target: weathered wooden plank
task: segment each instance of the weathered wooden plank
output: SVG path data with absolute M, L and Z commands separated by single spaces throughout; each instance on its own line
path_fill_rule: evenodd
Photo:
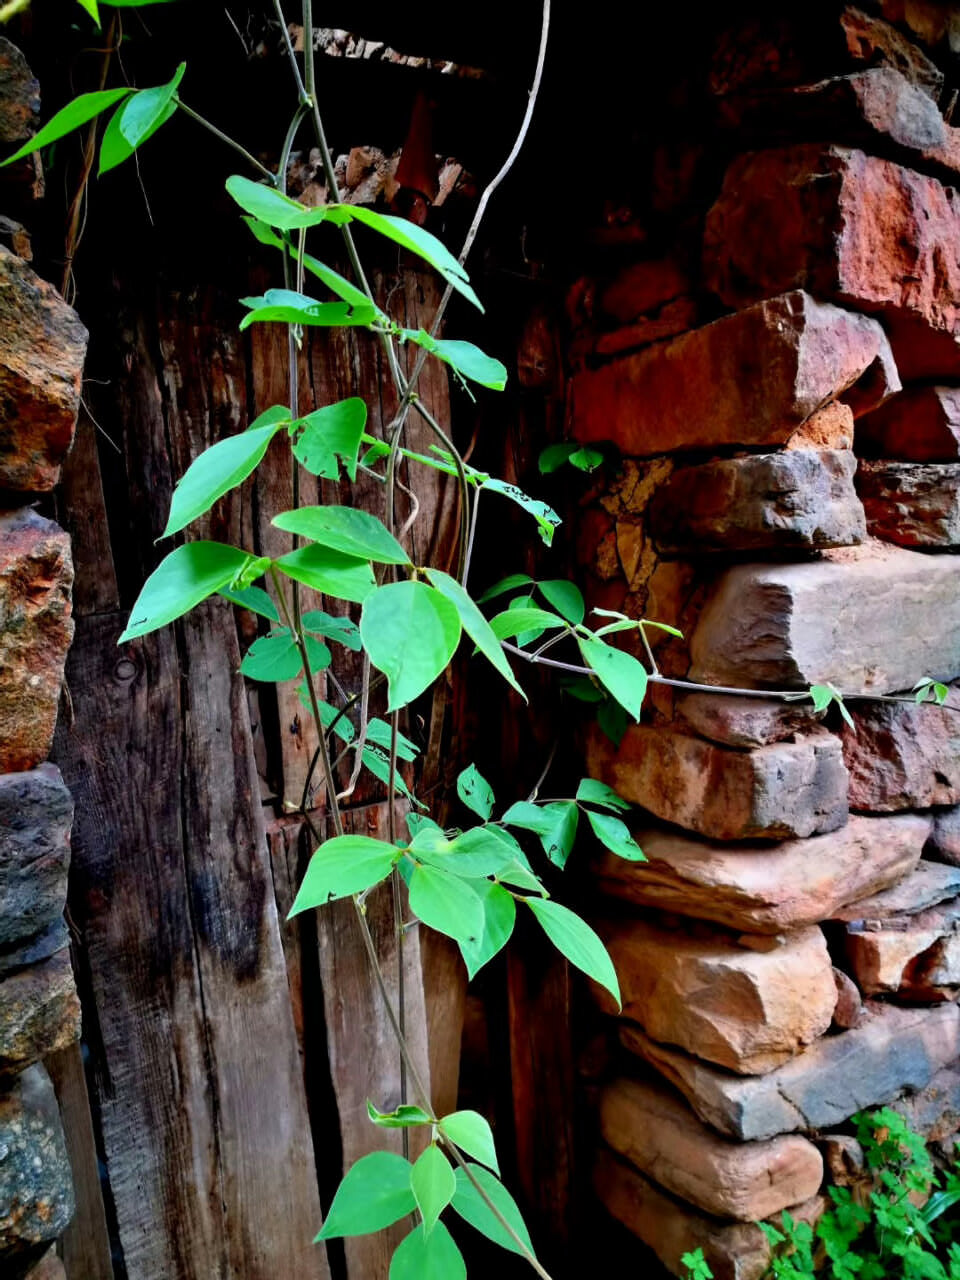
M 76 1211 L 57 1246 L 69 1280 L 114 1280 L 110 1242 L 99 1174 L 96 1145 L 80 1045 L 75 1043 L 45 1059 L 45 1065 L 54 1084 L 60 1110 L 76 1200 Z
M 344 1169 L 373 1150 L 402 1150 L 403 1132 L 373 1126 L 366 1112 L 367 1098 L 384 1111 L 399 1105 L 402 1096 L 399 1052 L 364 945 L 351 901 L 332 903 L 317 913 L 318 947 L 331 1074 L 339 1110 Z M 430 1085 L 427 1034 L 418 932 L 416 928 L 404 935 L 402 950 L 404 982 L 406 1036 L 411 1054 L 428 1089 Z M 371 893 L 364 905 L 391 1001 L 397 1008 L 400 955 L 395 931 L 392 888 L 388 883 Z M 403 1222 L 388 1231 L 345 1241 L 350 1280 L 381 1280 L 388 1275 L 390 1255 L 410 1226 Z M 386 804 L 346 811 L 345 827 L 348 832 L 386 839 Z M 424 1129 L 410 1131 L 411 1158 L 415 1158 L 427 1139 Z M 411 1101 L 417 1099 L 411 1082 L 407 1091 Z

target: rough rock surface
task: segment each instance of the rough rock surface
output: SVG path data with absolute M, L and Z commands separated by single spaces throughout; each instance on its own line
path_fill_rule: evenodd
M 680 720 L 701 736 L 725 746 L 748 748 L 764 746 L 787 739 L 816 725 L 820 715 L 810 703 L 769 701 L 754 697 L 693 692 L 676 698 L 676 710 Z
M 0 981 L 0 1076 L 20 1071 L 49 1054 L 66 1047 L 78 1039 L 80 1032 L 80 1007 L 75 988 L 69 951 L 65 949 L 44 961 L 5 976 Z
M 780 445 L 819 408 L 841 396 L 858 412 L 868 412 L 901 387 L 885 334 L 875 320 L 819 302 L 802 292 L 790 292 L 593 370 L 578 372 L 572 380 L 572 435 L 585 442 L 612 440 L 624 453 L 634 456 L 721 445 Z
M 777 933 L 813 924 L 836 915 L 837 909 L 895 883 L 917 866 L 930 826 L 929 819 L 914 814 L 891 818 L 853 818 L 842 828 L 829 834 L 764 846 L 711 844 L 676 832 L 646 829 L 635 833 L 648 861 L 633 864 L 605 853 L 595 867 L 603 890 L 638 904 L 719 923 L 744 932 Z M 960 875 L 957 871 L 954 893 L 960 892 Z
M 44 1068 L 38 1064 L 27 1069 L 5 1094 L 0 1094 L 0 1256 L 16 1276 L 21 1264 L 40 1257 L 44 1244 L 51 1242 L 62 1233 L 73 1215 L 74 1201 L 71 1173 L 56 1099 L 51 1081 Z
M 849 774 L 849 802 L 852 810 L 884 812 L 960 803 L 960 714 L 931 704 L 908 703 L 859 703 L 850 708 L 855 730 L 845 725 L 842 737 L 844 758 Z
M 653 1250 L 666 1268 L 676 1276 L 686 1278 L 689 1272 L 680 1259 L 685 1253 L 701 1248 L 716 1280 L 759 1280 L 768 1272 L 770 1248 L 760 1228 L 754 1224 L 726 1223 L 698 1212 L 689 1205 L 670 1196 L 633 1168 L 604 1149 L 600 1151 L 594 1172 L 594 1187 L 606 1210 Z M 798 1221 L 815 1222 L 823 1211 L 824 1202 L 819 1196 L 799 1206 L 791 1206 L 790 1213 Z
M 600 1102 L 600 1127 L 604 1140 L 635 1167 L 669 1191 L 713 1215 L 749 1223 L 767 1217 L 816 1194 L 823 1176 L 822 1158 L 816 1147 L 803 1137 L 791 1135 L 751 1144 L 733 1143 L 706 1128 L 677 1096 L 658 1085 L 623 1077 L 604 1088 Z
M 735 565 L 720 576 L 691 638 L 692 680 L 745 687 L 805 688 L 815 683 L 832 683 L 843 691 L 890 693 L 913 686 L 919 671 L 945 681 L 960 676 L 960 595 L 956 588 L 956 562 L 949 556 L 933 556 L 872 542 L 862 548 L 825 552 L 820 560 L 803 564 Z M 896 618 L 895 634 L 910 636 L 909 646 L 891 640 L 891 620 Z
M 922 1134 L 928 1142 L 941 1141 L 960 1130 L 960 1068 L 950 1066 L 939 1071 L 924 1088 L 911 1093 L 891 1105 L 901 1115 L 912 1129 Z
M 729 26 L 714 44 L 709 82 L 713 93 L 724 95 L 787 85 L 802 85 L 864 67 L 881 67 L 894 69 L 936 101 L 939 97 L 945 79 L 934 61 L 894 25 L 851 5 L 838 12 L 830 8 L 796 10 L 769 5 L 761 13 Z M 901 1 L 890 6 L 898 11 L 890 17 L 895 21 L 903 20 L 903 5 Z
M 0 488 L 35 491 L 51 490 L 59 479 L 60 465 L 72 442 L 78 409 L 88 331 L 53 286 L 41 279 L 21 260 L 0 245 Z
M 792 742 L 780 742 L 748 752 L 731 750 L 673 729 L 631 724 L 617 750 L 599 730 L 591 734 L 587 754 L 588 771 L 657 817 L 713 839 L 728 840 L 806 836 L 839 828 L 847 819 L 847 779 L 838 738 L 818 728 Z
M 651 532 L 661 554 L 751 550 L 769 548 L 814 548 L 860 544 L 866 536 L 865 515 L 852 480 L 858 463 L 850 451 L 793 449 L 776 453 L 717 460 L 677 470 L 657 492 L 650 507 Z
M 891 459 L 912 462 L 954 462 L 960 459 L 960 388 L 944 386 L 920 386 L 907 388 L 887 401 L 883 406 L 861 418 L 857 425 L 857 451 L 865 457 Z
M 868 461 L 861 463 L 857 477 L 857 488 L 865 511 L 868 529 L 872 536 L 907 547 L 952 549 L 960 546 L 960 463 L 927 463 Z
M 624 1016 L 642 1025 L 655 1040 L 676 1045 L 742 1075 L 766 1072 L 784 1063 L 828 1029 L 838 997 L 823 933 L 814 926 L 777 939 L 764 939 L 765 950 L 739 946 L 728 936 L 702 931 L 703 937 L 671 931 L 640 920 L 599 926 L 620 979 Z M 598 993 L 603 1006 L 612 1012 L 611 1000 Z
M 620 1036 L 625 1046 L 655 1066 L 686 1097 L 699 1117 L 722 1133 L 744 1141 L 760 1140 L 795 1130 L 824 1128 L 841 1123 L 859 1110 L 889 1103 L 908 1089 L 924 1089 L 941 1069 L 954 1063 L 960 1051 L 960 1008 L 950 1003 L 927 1008 L 904 1008 L 880 1004 L 871 1006 L 871 1016 L 858 1028 L 822 1038 L 783 1066 L 763 1076 L 739 1078 L 653 1040 L 636 1027 L 623 1025 Z
M 948 378 L 960 374 L 960 344 L 956 337 L 960 315 L 960 265 L 954 249 L 960 234 L 960 194 L 933 178 L 854 149 L 809 144 L 742 155 L 728 169 L 719 198 L 708 215 L 703 255 L 708 284 L 728 305 L 743 306 L 788 289 L 802 289 L 883 317 L 899 371 L 903 379 Z
M 850 406 L 839 401 L 833 401 L 813 414 L 804 424 L 791 434 L 784 447 L 788 450 L 801 449 L 828 450 L 849 450 L 853 446 L 855 422 L 853 411 Z
M 960 866 L 960 805 L 935 811 L 933 815 L 933 824 L 931 833 L 924 851 L 926 857 L 955 866 Z
M 71 594 L 73 575 L 69 537 L 58 525 L 27 509 L 0 515 L 0 772 L 27 772 L 47 757 L 52 742 L 67 650 L 72 639 Z
M 0 775 L 0 952 L 12 944 L 47 930 L 61 915 L 66 897 L 73 805 L 71 797 L 56 767 L 47 763 L 30 772 Z
M 879 921 L 868 919 L 851 921 L 846 927 L 845 945 L 846 965 L 866 995 L 892 994 L 919 1001 L 933 1001 L 951 999 L 960 985 L 960 899 L 954 899 L 922 911 L 887 917 Z
M 842 906 L 831 914 L 832 919 L 848 922 L 859 921 L 882 922 L 894 916 L 913 915 L 960 895 L 960 869 L 923 859 L 893 885 L 868 897 L 860 898 Z M 909 815 L 909 821 L 929 821 L 928 815 Z M 900 819 L 853 819 L 860 822 L 868 821 L 877 822 L 904 821 Z

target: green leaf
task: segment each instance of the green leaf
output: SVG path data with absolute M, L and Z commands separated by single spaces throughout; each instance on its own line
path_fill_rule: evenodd
M 305 268 L 327 285 L 337 296 L 353 305 L 362 307 L 368 304 L 369 300 L 365 294 L 344 277 L 309 254 L 299 254 L 296 246 L 274 233 L 269 226 L 253 217 L 243 218 L 257 240 L 262 243 L 279 249 L 295 259 L 300 258 Z M 388 318 L 377 309 L 377 319 L 389 324 Z
M 481 937 L 484 924 L 483 904 L 475 891 L 466 881 L 455 875 L 431 865 L 415 866 L 409 879 L 409 904 L 412 911 L 423 923 L 459 942 L 470 942 Z
M 591 778 L 585 778 L 580 781 L 576 794 L 576 799 L 581 802 L 593 804 L 608 808 L 616 812 L 627 812 L 631 807 L 630 802 L 625 800 L 615 791 L 604 783 Z
M 344 554 L 325 546 L 310 545 L 286 554 L 275 562 L 276 568 L 287 576 L 324 594 L 355 603 L 363 603 L 376 587 L 376 581 L 369 563 L 365 560 Z
M 271 187 L 239 175 L 233 175 L 226 180 L 226 190 L 244 210 L 262 223 L 284 230 L 312 226 L 323 220 L 317 210 L 308 208 Z
M 268 593 L 261 588 L 251 586 L 243 589 L 221 588 L 219 594 L 235 605 L 247 609 L 276 623 L 280 623 L 280 617 L 277 609 Z
M 591 636 L 577 636 L 578 643 L 583 660 L 596 674 L 602 684 L 635 720 L 639 721 L 641 709 L 647 686 L 647 672 L 640 662 L 631 655 Z
M 277 528 L 309 539 L 315 543 L 357 558 L 387 564 L 410 565 L 409 558 L 401 546 L 378 518 L 363 510 L 342 506 L 313 506 L 280 513 L 271 520 Z
M 819 712 L 825 710 L 833 700 L 834 694 L 832 688 L 828 685 L 814 685 L 809 688 L 809 693 L 814 705 L 814 709 Z
M 389 751 L 391 743 L 392 730 L 390 724 L 378 718 L 373 718 L 368 722 L 367 740 Z M 420 753 L 419 748 L 404 735 L 398 731 L 397 736 L 397 754 L 399 759 L 413 762 Z
M 0 168 L 28 155 L 72 132 L 133 92 L 129 87 L 112 89 L 81 94 L 55 114 L 50 121 L 16 151 L 0 163 Z
M 368 596 L 364 604 L 360 626 L 362 640 L 371 661 L 388 679 L 388 711 L 394 711 L 410 702 L 430 686 L 446 667 L 456 649 L 461 633 L 461 623 L 455 607 L 438 591 L 418 580 L 383 585 Z
M 486 822 L 491 816 L 495 801 L 494 793 L 490 785 L 472 763 L 459 774 L 456 783 L 457 793 L 464 805 Z
M 240 666 L 241 674 L 253 680 L 268 682 L 281 682 L 298 677 L 302 669 L 302 664 L 300 652 L 289 631 L 286 627 L 282 632 L 258 638 L 249 648 Z
M 450 1205 L 462 1218 L 494 1243 L 523 1257 L 523 1251 L 507 1232 L 470 1181 L 465 1170 L 457 1168 L 456 1175 L 457 1189 Z M 516 1202 L 500 1181 L 488 1170 L 478 1164 L 469 1164 L 468 1169 L 498 1211 L 530 1252 L 534 1253 L 530 1237 Z
M 186 62 L 181 62 L 171 80 L 164 85 L 134 92 L 117 110 L 107 126 L 101 145 L 98 171 L 101 175 L 127 159 L 165 123 L 177 110 L 176 93 L 186 69 Z
M 240 322 L 241 332 L 254 323 L 265 322 L 278 322 L 311 326 L 336 327 L 343 326 L 367 326 L 375 319 L 376 311 L 372 304 L 354 305 L 341 300 L 334 302 L 321 302 L 295 291 L 279 288 L 266 290 L 265 295 L 242 298 L 241 303 L 250 309 Z
M 537 583 L 539 590 L 548 602 L 573 625 L 582 624 L 585 614 L 585 606 L 582 594 L 576 585 L 566 580 L 548 580 Z
M 620 857 L 633 862 L 646 861 L 645 856 L 639 846 L 631 835 L 626 825 L 618 818 L 609 814 L 599 813 L 589 810 L 584 810 L 594 833 L 604 846 Z
M 365 836 L 344 835 L 329 839 L 319 846 L 312 856 L 288 918 L 306 910 L 322 906 L 331 901 L 365 891 L 388 876 L 400 853 L 394 845 Z
M 614 746 L 619 747 L 628 726 L 627 714 L 623 707 L 613 698 L 607 698 L 597 710 L 597 723 L 601 729 Z
M 485 880 L 474 881 L 474 888 L 483 905 L 484 913 L 483 931 L 478 939 L 459 943 L 460 950 L 470 979 L 505 946 L 513 931 L 516 914 L 516 903 L 511 893 L 498 884 Z
M 542 474 L 549 474 L 557 470 L 568 461 L 572 454 L 578 449 L 578 444 L 571 442 L 561 442 L 549 446 L 542 451 L 539 457 L 538 464 L 539 469 Z
M 410 1184 L 411 1164 L 400 1155 L 390 1152 L 374 1152 L 358 1160 L 345 1175 L 337 1191 L 322 1229 L 314 1242 L 340 1237 L 369 1234 L 389 1226 L 414 1211 L 417 1204 Z
M 535 607 L 520 607 L 513 609 L 507 609 L 490 620 L 491 629 L 498 640 L 504 640 L 530 630 L 562 627 L 566 625 L 564 619 L 546 611 Z
M 550 546 L 556 529 L 562 522 L 556 512 L 544 502 L 531 498 L 516 486 L 495 478 L 489 477 L 482 482 L 481 487 L 501 494 L 517 504 L 535 519 L 541 539 L 545 545 Z
M 533 913 L 549 939 L 568 960 L 609 992 L 620 1006 L 620 993 L 618 980 L 611 960 L 601 940 L 589 925 L 569 909 L 552 900 L 536 898 L 527 898 L 523 900 Z
M 437 1146 L 432 1144 L 425 1149 L 415 1163 L 411 1173 L 411 1184 L 423 1221 L 423 1235 L 428 1236 L 436 1224 L 440 1214 L 450 1202 L 456 1190 L 456 1181 L 450 1163 Z
M 423 228 L 402 218 L 381 214 L 362 206 L 332 205 L 324 208 L 327 219 L 339 225 L 348 220 L 359 221 L 425 260 L 458 292 L 470 301 L 482 312 L 484 309 L 469 283 L 467 272 L 439 239 Z
M 295 457 L 310 473 L 331 480 L 339 480 L 340 471 L 338 459 L 342 461 L 351 482 L 356 480 L 359 450 L 367 418 L 367 405 L 360 397 L 352 397 L 321 408 L 291 424 L 291 432 L 299 432 L 292 446 Z
M 173 495 L 169 517 L 162 536 L 170 536 L 210 509 L 217 500 L 230 490 L 242 483 L 256 468 L 264 456 L 273 437 L 280 428 L 280 422 L 255 429 L 250 429 L 220 441 L 208 448 L 193 461 L 177 485 Z
M 319 702 L 319 709 L 322 723 L 324 730 L 328 731 L 332 728 L 333 732 L 343 741 L 349 744 L 353 741 L 356 735 L 356 731 L 348 716 L 341 714 L 338 709 L 325 702 Z M 312 711 L 312 704 L 304 684 L 298 691 L 302 703 L 308 711 Z
M 439 1125 L 440 1131 L 461 1150 L 490 1168 L 499 1175 L 499 1170 L 493 1134 L 489 1122 L 477 1112 L 472 1110 L 460 1110 L 441 1118 Z
M 508 371 L 501 362 L 488 356 L 472 343 L 464 341 L 436 339 L 423 329 L 413 330 L 401 330 L 402 337 L 417 344 L 454 369 L 460 376 L 497 391 L 505 389 Z
M 98 11 L 97 0 L 77 0 L 81 6 L 94 20 L 98 27 L 100 26 L 100 20 Z
M 533 578 L 525 574 L 519 573 L 506 576 L 488 589 L 478 598 L 478 603 L 484 603 L 502 594 L 523 586 L 532 586 L 536 583 Z
M 516 679 L 497 638 L 488 621 L 463 587 L 451 576 L 437 569 L 428 569 L 426 573 L 430 583 L 453 604 L 460 618 L 463 628 L 479 650 L 526 702 L 528 698 Z
M 444 1224 L 440 1221 L 428 1236 L 420 1225 L 407 1235 L 394 1252 L 389 1269 L 389 1280 L 466 1280 L 467 1273 L 462 1254 Z
M 397 1107 L 392 1112 L 386 1113 L 379 1111 L 368 1098 L 366 1105 L 369 1118 L 372 1122 L 380 1127 L 391 1128 L 403 1128 L 424 1125 L 432 1123 L 430 1115 L 419 1106 L 403 1104 Z
M 532 831 L 537 834 L 550 861 L 562 869 L 571 851 L 576 837 L 579 809 L 574 801 L 557 802 L 539 805 L 524 801 L 515 803 L 502 817 L 505 824 Z
M 364 747 L 362 753 L 362 762 L 385 786 L 390 787 L 390 765 L 388 752 L 368 742 Z M 424 807 L 407 786 L 399 771 L 394 771 L 394 788 L 402 796 L 420 807 Z
M 206 598 L 234 581 L 251 559 L 247 553 L 234 547 L 210 541 L 196 541 L 177 548 L 168 555 L 146 581 L 131 612 L 130 619 L 118 642 L 122 643 L 161 628 L 186 613 Z
M 603 454 L 598 450 L 582 447 L 570 454 L 568 460 L 571 465 L 580 470 L 589 473 L 593 471 L 603 463 Z
M 311 610 L 302 615 L 301 623 L 304 631 L 333 640 L 356 652 L 362 649 L 359 628 L 353 620 L 347 617 L 333 616 L 321 610 Z
M 508 844 L 502 840 L 496 828 L 488 826 L 479 826 L 468 830 L 455 838 L 440 854 L 428 860 L 435 865 L 459 875 L 469 877 L 480 877 L 496 874 L 514 861 L 514 855 Z

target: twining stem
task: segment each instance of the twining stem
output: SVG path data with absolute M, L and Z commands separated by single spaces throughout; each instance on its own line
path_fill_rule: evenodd
M 174 100 L 182 112 L 244 158 L 246 162 L 259 171 L 262 176 L 268 179 L 273 186 L 277 186 L 277 176 L 257 159 L 238 142 L 186 104 L 179 96 L 175 94 Z

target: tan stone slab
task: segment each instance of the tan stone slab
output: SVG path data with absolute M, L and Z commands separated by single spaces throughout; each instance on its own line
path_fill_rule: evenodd
M 595 868 L 603 891 L 632 902 L 719 923 L 745 932 L 779 933 L 835 917 L 844 906 L 896 883 L 917 865 L 930 827 L 929 819 L 914 814 L 891 818 L 852 818 L 844 827 L 832 833 L 770 845 L 730 845 L 710 843 L 671 831 L 644 829 L 634 833 L 648 860 L 634 865 L 607 853 L 598 860 Z M 960 871 L 944 868 L 958 883 L 953 892 L 960 892 Z
M 681 1091 L 701 1119 L 728 1136 L 742 1140 L 758 1140 L 802 1129 L 818 1129 L 838 1125 L 860 1110 L 889 1103 L 909 1089 L 924 1089 L 941 1069 L 954 1063 L 960 1051 L 960 1008 L 951 1003 L 925 1008 L 903 1008 L 885 1004 L 870 1005 L 870 1015 L 860 1027 L 822 1038 L 781 1067 L 765 1075 L 745 1079 L 713 1067 L 695 1057 L 653 1040 L 638 1027 L 624 1024 L 620 1037 L 626 1048 L 644 1058 Z
M 690 640 L 692 679 L 706 683 L 763 688 L 805 688 L 814 683 L 832 683 L 845 692 L 891 693 L 912 687 L 919 672 L 948 681 L 960 675 L 960 593 L 957 589 L 957 563 L 951 556 L 934 556 L 872 542 L 860 548 L 824 552 L 817 561 L 791 564 L 745 564 L 730 568 L 718 578 Z
M 748 751 L 732 750 L 670 728 L 641 724 L 630 726 L 617 749 L 599 729 L 590 734 L 587 752 L 587 771 L 614 787 L 620 794 L 661 819 L 713 839 L 726 840 L 802 837 L 839 828 L 847 819 L 847 777 L 838 738 L 816 726 L 805 736 Z
M 764 1218 L 817 1194 L 823 1177 L 823 1160 L 817 1148 L 804 1137 L 789 1135 L 762 1142 L 740 1143 L 720 1137 L 700 1122 L 686 1104 L 671 1091 L 645 1081 L 622 1078 L 605 1087 L 600 1100 L 600 1130 L 605 1141 L 636 1168 L 669 1191 L 712 1215 L 749 1223 Z
M 838 998 L 824 936 L 815 926 L 776 939 L 763 938 L 763 949 L 739 945 L 728 935 L 701 930 L 702 936 L 664 929 L 643 920 L 598 925 L 620 979 L 624 1017 L 640 1024 L 655 1040 L 676 1045 L 739 1074 L 765 1073 L 783 1064 L 827 1030 Z M 604 1008 L 614 1011 L 610 998 L 597 993 Z
M 892 917 L 916 915 L 960 894 L 960 869 L 925 859 L 919 862 L 892 886 L 869 896 L 851 901 L 833 912 L 831 918 L 847 922 L 859 921 L 882 922 Z M 900 829 L 904 819 L 875 819 L 853 818 L 850 823 L 875 822 L 885 824 L 894 821 Z M 924 815 L 904 815 L 906 820 L 912 824 L 923 823 L 929 830 L 930 818 Z

